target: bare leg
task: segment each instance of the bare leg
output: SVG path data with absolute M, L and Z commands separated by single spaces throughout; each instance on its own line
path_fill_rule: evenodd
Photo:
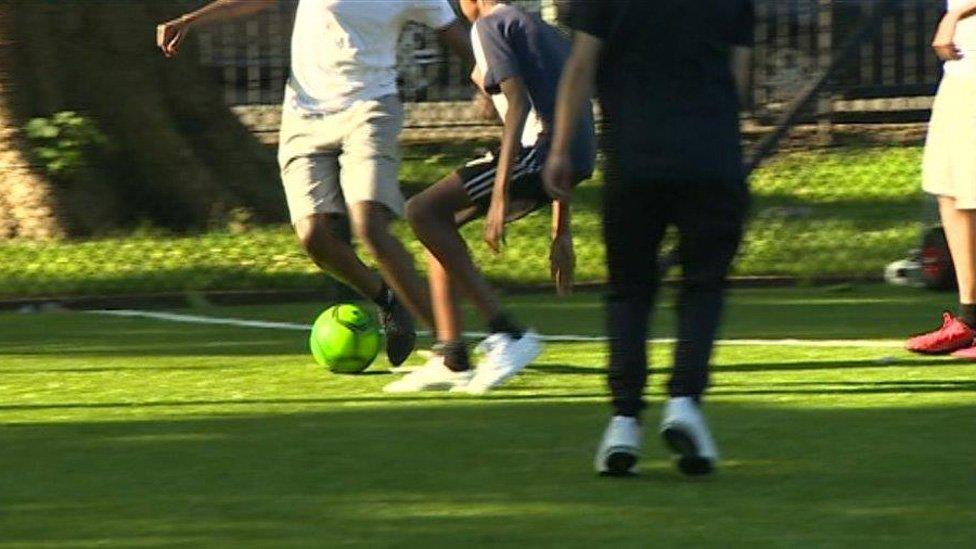
M 466 244 L 460 235 L 455 220 L 455 213 L 472 205 L 459 176 L 452 174 L 409 201 L 407 208 L 407 217 L 417 236 L 448 273 L 452 281 L 471 299 L 485 320 L 496 319 L 502 312 L 500 304 L 491 287 L 474 265 Z
M 379 275 L 364 265 L 352 248 L 341 235 L 341 224 L 348 224 L 347 220 L 344 216 L 321 214 L 314 214 L 296 222 L 294 228 L 301 244 L 309 256 L 322 270 L 351 287 L 369 300 L 375 299 L 381 290 L 383 282 Z
M 460 298 L 447 272 L 437 259 L 429 251 L 427 255 L 429 283 L 430 291 L 433 304 L 433 311 L 436 322 L 436 329 L 437 341 L 442 342 L 460 341 L 462 334 L 462 323 L 460 306 Z
M 413 256 L 406 250 L 401 242 L 388 231 L 392 216 L 386 206 L 373 202 L 361 202 L 350 206 L 353 231 L 375 257 L 384 279 L 414 316 L 433 328 L 434 320 L 427 288 L 416 271 Z
M 958 282 L 960 303 L 965 305 L 976 304 L 976 210 L 963 210 L 957 209 L 955 199 L 950 197 L 939 197 L 939 203 L 940 213 L 953 261 Z

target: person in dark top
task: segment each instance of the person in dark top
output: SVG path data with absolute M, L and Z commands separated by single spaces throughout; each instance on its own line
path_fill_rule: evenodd
M 667 227 L 676 226 L 679 236 L 678 259 L 684 273 L 677 304 L 678 333 L 668 399 L 659 432 L 676 457 L 679 470 L 690 475 L 711 473 L 719 455 L 701 410 L 701 399 L 708 382 L 708 367 L 721 316 L 727 275 L 741 240 L 749 199 L 742 162 L 739 123 L 740 100 L 736 90 L 744 88 L 753 36 L 754 10 L 751 0 L 570 0 L 570 25 L 574 31 L 573 50 L 561 81 L 553 141 L 544 176 L 548 191 L 556 199 L 570 201 L 572 192 L 569 147 L 579 116 L 578 102 L 596 88 L 605 119 L 601 145 L 605 154 L 604 227 L 609 272 L 608 323 L 610 342 L 609 382 L 614 413 L 598 448 L 594 465 L 600 474 L 621 475 L 635 472 L 641 445 L 640 417 L 647 374 L 646 344 L 650 317 L 659 284 L 658 252 Z
M 568 203 L 550 200 L 540 176 L 548 152 L 558 84 L 570 50 L 570 43 L 560 32 L 536 15 L 498 0 L 460 0 L 460 9 L 472 23 L 471 40 L 477 65 L 471 79 L 491 98 L 505 125 L 499 151 L 471 161 L 409 201 L 406 215 L 417 236 L 428 250 L 430 281 L 439 350 L 425 366 L 386 386 L 387 392 L 411 392 L 437 390 L 482 394 L 497 387 L 526 367 L 541 351 L 541 340 L 535 332 L 524 329 L 503 311 L 494 291 L 477 269 L 459 232 L 460 226 L 480 217 L 486 218 L 484 240 L 497 253 L 503 244 L 505 225 L 551 203 L 553 212 L 550 254 L 551 269 L 560 293 L 567 293 L 572 283 L 574 256 Z M 592 112 L 588 96 L 576 102 L 582 113 L 568 151 L 571 186 L 590 178 L 597 154 Z M 471 366 L 467 348 L 461 332 L 460 292 L 470 299 L 492 334 L 481 344 L 487 352 L 475 371 Z

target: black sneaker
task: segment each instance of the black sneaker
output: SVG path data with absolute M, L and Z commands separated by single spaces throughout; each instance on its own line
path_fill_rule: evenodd
M 414 322 L 409 312 L 395 297 L 391 302 L 389 307 L 381 308 L 380 315 L 380 320 L 386 335 L 386 351 L 389 362 L 395 367 L 403 364 L 414 350 L 417 337 Z

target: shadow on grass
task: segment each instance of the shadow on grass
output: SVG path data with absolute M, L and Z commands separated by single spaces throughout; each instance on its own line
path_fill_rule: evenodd
M 130 372 L 134 373 L 147 372 L 187 372 L 210 371 L 237 371 L 251 369 L 265 368 L 265 365 L 242 366 L 234 365 L 226 365 L 224 366 L 164 367 L 120 367 L 68 368 L 12 369 L 0 370 L 0 376 L 32 375 L 45 374 L 97 374 Z M 377 376 L 392 375 L 392 372 L 376 370 L 363 372 L 356 374 L 340 374 L 338 375 L 361 376 L 368 377 Z
M 145 544 L 308 546 L 439 546 L 443 545 L 600 546 L 738 545 L 751 547 L 785 539 L 792 545 L 849 545 L 867 538 L 903 546 L 964 545 L 976 535 L 970 479 L 976 438 L 959 435 L 958 427 L 972 422 L 972 407 L 893 409 L 786 409 L 713 402 L 707 409 L 726 460 L 718 476 L 705 481 L 688 481 L 672 470 L 667 454 L 649 434 L 641 476 L 636 479 L 599 479 L 590 470 L 591 450 L 607 417 L 603 403 L 502 403 L 479 407 L 468 402 L 458 406 L 351 409 L 281 415 L 225 416 L 222 402 L 212 410 L 215 416 L 128 422 L 28 424 L 0 429 L 0 464 L 3 468 L 0 526 L 5 542 L 12 544 L 126 546 Z
M 904 360 L 889 363 L 876 360 L 869 360 L 851 361 L 847 360 L 833 361 L 803 361 L 795 362 L 715 365 L 712 369 L 713 374 L 732 373 L 765 372 L 810 370 L 832 370 L 878 368 L 911 368 L 929 366 L 943 366 L 953 363 L 947 359 L 933 359 L 908 357 Z M 605 375 L 607 371 L 606 367 L 596 367 L 576 366 L 564 364 L 540 364 L 527 367 L 527 370 L 548 374 L 565 375 Z M 673 370 L 669 367 L 663 367 L 651 366 L 648 371 L 653 375 L 667 375 Z
M 962 381 L 944 381 L 940 382 L 931 382 L 911 383 L 900 385 L 893 385 L 885 382 L 879 383 L 868 382 L 857 386 L 837 386 L 833 383 L 827 382 L 823 383 L 820 388 L 813 389 L 793 388 L 788 383 L 774 388 L 762 388 L 748 389 L 728 390 L 726 385 L 717 384 L 709 390 L 709 394 L 719 396 L 736 396 L 759 395 L 785 396 L 818 395 L 822 396 L 831 395 L 873 394 L 877 395 L 886 394 L 901 394 L 924 393 L 928 394 L 951 393 L 976 393 L 976 382 Z
M 914 359 L 910 361 L 891 363 L 880 363 L 872 360 L 858 361 L 826 361 L 723 365 L 713 366 L 713 373 L 775 372 L 779 371 L 828 370 L 938 366 L 951 364 L 951 361 L 935 359 Z M 27 368 L 20 367 L 0 369 L 0 376 L 16 376 L 46 374 L 101 374 L 110 373 L 231 371 L 266 368 L 267 364 L 253 363 L 248 365 L 232 364 L 188 366 L 141 366 L 85 367 L 71 368 L 49 367 Z M 525 370 L 541 374 L 558 375 L 598 376 L 607 375 L 606 367 L 577 366 L 566 364 L 541 364 L 528 366 Z M 393 375 L 389 370 L 369 370 L 354 376 L 378 376 Z M 653 375 L 668 375 L 671 371 L 671 367 L 649 367 L 649 373 Z M 276 353 L 269 352 L 268 355 L 281 355 L 288 354 L 288 350 L 281 349 Z M 242 353 L 241 356 L 249 356 L 253 353 Z M 98 352 L 91 356 L 104 356 Z M 86 356 L 83 352 L 77 356 Z
M 292 405 L 360 404 L 454 402 L 507 402 L 530 401 L 544 402 L 553 401 L 581 400 L 605 397 L 605 392 L 587 393 L 576 391 L 571 394 L 523 394 L 500 391 L 484 397 L 474 397 L 441 393 L 420 393 L 408 395 L 356 396 L 305 398 L 256 399 L 252 398 L 229 399 L 166 400 L 144 401 L 99 402 L 93 403 L 75 402 L 21 404 L 0 404 L 0 411 L 52 410 L 65 409 L 113 409 L 120 408 L 128 410 L 162 408 L 206 407 L 215 406 L 242 407 Z
M 11 404 L 0 404 L 0 412 L 102 409 L 147 410 L 163 408 L 196 408 L 217 406 L 240 409 L 267 406 L 299 406 L 446 403 L 467 404 L 478 402 L 498 404 L 526 402 L 553 402 L 582 401 L 607 398 L 606 391 L 586 392 L 574 387 L 566 387 L 567 392 L 552 394 L 540 394 L 535 391 L 559 389 L 551 384 L 536 388 L 528 378 L 527 385 L 499 389 L 486 396 L 476 397 L 443 393 L 420 393 L 401 395 L 356 395 L 310 398 L 269 398 L 201 399 L 105 402 L 67 402 Z M 824 396 L 828 395 L 924 393 L 929 394 L 952 393 L 976 393 L 976 381 L 964 380 L 933 380 L 838 382 L 826 380 L 819 382 L 782 382 L 732 383 L 714 382 L 709 389 L 709 395 L 722 396 L 745 396 L 752 395 L 775 396 Z M 374 375 L 384 375 L 383 371 Z
M 102 374 L 106 373 L 141 372 L 191 372 L 206 371 L 239 370 L 243 368 L 239 366 L 225 365 L 223 366 L 203 366 L 183 367 L 179 366 L 167 367 L 140 366 L 124 367 L 60 368 L 34 368 L 30 369 L 18 368 L 0 370 L 0 376 L 16 376 L 46 374 Z

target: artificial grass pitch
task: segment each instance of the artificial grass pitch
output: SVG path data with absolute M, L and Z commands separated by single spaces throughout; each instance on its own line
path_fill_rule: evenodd
M 447 395 L 387 396 L 379 389 L 392 378 L 381 361 L 368 376 L 336 376 L 313 364 L 302 332 L 180 324 L 73 313 L 0 314 L 0 547 L 167 546 L 519 546 L 912 547 L 967 546 L 976 536 L 976 437 L 976 365 L 907 354 L 892 346 L 820 347 L 810 345 L 722 346 L 716 355 L 713 387 L 705 408 L 725 458 L 717 476 L 691 481 L 675 472 L 653 430 L 659 412 L 671 345 L 655 344 L 644 462 L 637 479 L 600 479 L 593 474 L 589 460 L 607 416 L 604 382 L 605 348 L 601 343 L 550 343 L 544 355 L 520 377 L 484 399 Z M 942 296 L 896 289 L 735 291 L 724 338 L 895 339 L 935 321 Z M 519 296 L 512 307 L 545 333 L 599 334 L 601 318 L 597 296 L 581 295 L 565 302 L 545 296 Z M 306 322 L 317 305 L 195 310 L 195 314 Z M 667 308 L 657 316 L 661 336 L 671 335 Z

